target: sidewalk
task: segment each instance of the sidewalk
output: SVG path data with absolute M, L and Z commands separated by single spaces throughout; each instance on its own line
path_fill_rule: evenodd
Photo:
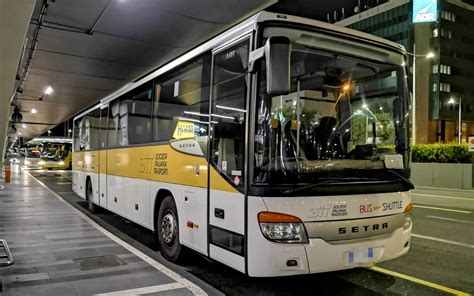
M 54 194 L 28 174 L 23 172 L 21 176 L 15 175 L 10 184 L 5 184 L 5 189 L 0 191 L 0 238 L 6 238 L 15 261 L 14 265 L 0 268 L 0 295 L 90 295 L 94 294 L 117 295 L 151 294 L 156 295 L 207 295 L 200 288 L 114 236 Z

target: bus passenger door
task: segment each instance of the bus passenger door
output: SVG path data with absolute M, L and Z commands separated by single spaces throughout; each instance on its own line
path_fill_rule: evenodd
M 209 253 L 210 257 L 245 273 L 245 207 L 244 182 L 245 144 L 247 117 L 246 105 L 247 97 L 247 70 L 249 47 L 249 37 L 237 41 L 228 46 L 213 53 L 213 79 L 211 105 L 211 132 L 209 159 L 210 166 L 209 191 Z
M 101 107 L 100 127 L 99 150 L 99 205 L 104 208 L 107 208 L 107 149 L 107 143 L 108 121 L 108 114 L 109 106 Z

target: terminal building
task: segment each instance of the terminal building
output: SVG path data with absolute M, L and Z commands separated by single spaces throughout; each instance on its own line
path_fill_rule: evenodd
M 394 0 L 376 6 L 339 21 L 338 25 L 345 26 L 382 37 L 404 45 L 409 52 L 417 55 L 416 63 L 415 84 L 416 108 L 415 125 L 416 143 L 453 142 L 458 141 L 459 102 L 461 102 L 462 134 L 461 141 L 466 143 L 468 135 L 474 135 L 474 66 L 474 39 L 472 35 L 474 8 L 474 0 L 438 0 L 438 3 L 430 1 L 416 1 L 437 6 L 433 20 L 416 18 L 413 14 L 413 1 L 407 0 Z M 427 59 L 426 55 L 431 52 L 435 54 L 433 59 Z M 410 59 L 410 71 L 413 71 L 413 59 Z M 453 98 L 452 104 L 447 103 Z

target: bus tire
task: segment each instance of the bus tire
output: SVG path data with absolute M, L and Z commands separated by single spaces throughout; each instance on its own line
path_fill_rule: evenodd
M 158 242 L 162 255 L 169 260 L 173 262 L 177 262 L 181 254 L 182 247 L 179 241 L 179 223 L 178 219 L 177 210 L 174 200 L 171 196 L 166 196 L 163 200 L 160 206 L 157 219 L 155 223 L 155 228 L 157 232 L 158 238 Z
M 86 182 L 86 197 L 88 205 L 88 209 L 91 213 L 95 213 L 96 207 L 95 209 L 95 205 L 93 201 L 93 192 L 92 183 L 90 179 L 89 178 Z

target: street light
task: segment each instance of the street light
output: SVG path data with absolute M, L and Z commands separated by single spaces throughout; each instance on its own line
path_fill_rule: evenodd
M 459 98 L 459 102 L 457 102 L 453 99 L 455 98 L 450 98 L 450 101 L 449 99 L 448 104 L 455 105 L 459 105 L 458 121 L 458 142 L 460 145 L 461 141 L 462 125 L 461 111 L 462 107 L 461 102 L 461 98 Z
M 411 53 L 407 52 L 407 54 L 413 57 L 413 63 L 412 84 L 412 93 L 413 97 L 412 104 L 412 120 L 413 124 L 412 131 L 412 139 L 414 145 L 416 142 L 416 58 L 419 57 L 424 57 L 427 59 L 431 59 L 435 58 L 435 54 L 433 52 L 429 52 L 426 54 L 416 54 L 416 44 L 413 44 L 413 51 L 415 52 Z M 406 64 L 403 61 L 402 65 Z

